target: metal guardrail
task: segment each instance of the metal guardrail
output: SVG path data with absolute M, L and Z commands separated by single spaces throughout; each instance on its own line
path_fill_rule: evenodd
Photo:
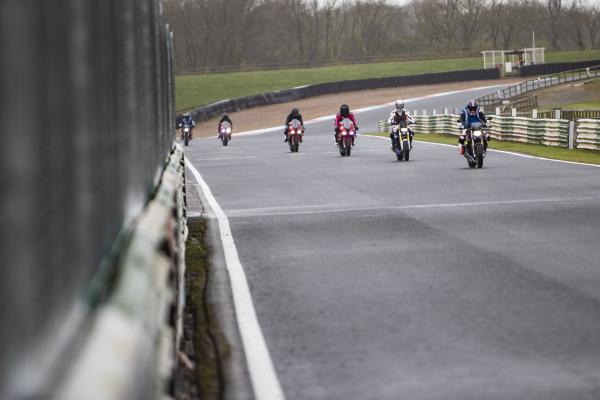
M 0 326 L 2 342 L 0 348 L 0 399 L 47 397 L 32 395 L 53 382 L 68 345 L 74 342 L 86 320 L 89 310 L 102 300 L 103 290 L 91 299 L 88 288 L 95 277 L 104 277 L 104 290 L 110 286 L 116 256 L 111 258 L 111 248 L 144 206 L 173 143 L 174 95 L 171 36 L 158 0 L 125 0 L 34 2 L 19 0 L 2 0 L 0 4 L 0 130 L 0 142 L 5 154 L 0 159 L 1 193 L 0 256 L 3 268 L 0 278 Z
M 169 384 L 176 358 L 177 340 L 180 336 L 181 328 L 175 321 L 180 321 L 183 305 L 182 295 L 184 290 L 186 224 L 185 209 L 185 170 L 183 148 L 176 144 L 162 174 L 154 196 L 138 218 L 126 245 L 120 255 L 119 273 L 114 284 L 115 288 L 106 301 L 99 306 L 87 339 L 74 361 L 63 384 L 57 391 L 56 398 L 66 400 L 78 400 L 91 397 L 101 399 L 166 399 L 169 395 Z M 177 315 L 169 315 L 172 308 Z
M 496 107 L 501 107 L 504 101 L 508 101 L 521 96 L 529 92 L 565 83 L 578 81 L 600 77 L 600 65 L 582 69 L 559 72 L 560 73 L 540 77 L 516 84 L 481 97 L 477 99 L 480 105 L 488 109 L 492 109 Z
M 579 119 L 574 122 L 564 119 L 537 119 L 517 117 L 494 116 L 490 131 L 491 136 L 497 140 L 504 141 L 513 141 L 517 142 L 569 148 L 575 147 L 585 149 L 600 150 L 600 120 L 592 119 Z M 459 115 L 423 115 L 415 117 L 418 123 L 413 128 L 416 135 L 429 133 L 459 135 L 460 131 L 457 127 L 457 120 Z M 381 133 L 388 133 L 390 128 L 387 121 L 379 121 L 377 130 Z
M 519 73 L 521 77 L 533 76 L 548 75 L 560 72 L 562 71 L 577 70 L 584 68 L 596 66 L 600 65 L 600 60 L 588 60 L 586 61 L 581 61 L 561 63 L 555 63 L 537 64 L 533 65 L 523 66 L 519 69 Z
M 550 111 L 537 112 L 538 118 L 553 118 L 557 115 L 557 111 L 562 119 L 574 120 L 581 119 L 600 119 L 600 110 L 599 110 L 554 110 Z

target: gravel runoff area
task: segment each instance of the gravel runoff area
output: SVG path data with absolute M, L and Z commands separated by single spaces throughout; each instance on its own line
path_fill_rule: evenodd
M 234 132 L 246 131 L 275 126 L 279 124 L 283 125 L 286 116 L 293 106 L 299 108 L 305 120 L 311 119 L 333 114 L 337 111 L 340 104 L 347 103 L 353 109 L 387 103 L 399 98 L 409 98 L 456 90 L 485 86 L 516 83 L 523 79 L 502 79 L 500 80 L 488 80 L 412 86 L 350 92 L 314 97 L 297 101 L 261 107 L 230 113 L 234 126 Z M 208 137 L 216 135 L 216 126 L 220 118 L 215 118 L 199 123 L 194 131 L 196 137 Z

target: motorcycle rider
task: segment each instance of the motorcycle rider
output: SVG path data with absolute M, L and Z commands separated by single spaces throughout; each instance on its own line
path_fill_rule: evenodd
M 189 127 L 190 129 L 190 138 L 192 138 L 193 134 L 193 129 L 195 126 L 195 122 L 191 116 L 190 113 L 185 113 L 182 119 L 179 124 L 179 128 Z M 181 139 L 183 139 L 183 128 L 181 131 Z
M 414 123 L 414 119 L 410 115 L 407 109 L 404 108 L 405 105 L 403 100 L 395 100 L 395 109 L 390 113 L 390 117 L 388 121 L 391 129 L 390 136 L 392 143 L 392 151 L 394 148 L 394 127 L 400 124 L 400 122 L 405 121 L 407 122 L 407 126 L 409 133 L 409 139 L 412 149 L 412 144 L 414 133 L 412 129 L 408 127 L 408 123 Z
M 299 120 L 302 125 L 302 129 L 303 133 L 305 129 L 303 121 L 302 116 L 299 111 L 298 108 L 293 108 L 286 118 L 284 130 L 284 142 L 288 142 L 287 134 L 290 122 L 295 119 Z M 302 141 L 302 136 L 300 136 L 300 141 Z
M 476 101 L 472 99 L 468 101 L 467 105 L 465 107 L 461 112 L 460 117 L 460 129 L 462 129 L 462 133 L 459 137 L 458 141 L 460 146 L 459 154 L 464 156 L 465 150 L 465 142 L 467 135 L 467 130 L 470 129 L 472 123 L 480 123 L 483 125 L 487 124 L 488 120 L 484 113 L 479 107 Z M 490 136 L 486 133 L 483 140 L 484 148 L 484 156 L 487 149 L 488 143 Z
M 233 124 L 228 114 L 229 113 L 223 113 L 223 114 L 218 124 L 217 129 L 218 135 L 218 139 L 221 139 L 221 126 L 223 122 L 228 122 L 231 126 L 232 130 L 233 128 Z
M 358 132 L 359 128 L 353 113 L 351 113 L 348 105 L 343 103 L 340 107 L 340 111 L 336 115 L 334 124 L 335 136 L 334 134 L 336 144 L 338 144 L 339 138 L 339 126 L 343 119 L 348 118 L 353 122 L 355 128 L 355 132 Z M 352 146 L 354 146 L 354 136 L 352 139 Z

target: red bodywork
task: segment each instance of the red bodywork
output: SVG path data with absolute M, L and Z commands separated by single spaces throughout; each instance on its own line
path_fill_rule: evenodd
M 302 140 L 304 133 L 302 124 L 297 120 L 292 120 L 288 125 L 287 135 L 289 143 L 294 143 L 299 142 Z

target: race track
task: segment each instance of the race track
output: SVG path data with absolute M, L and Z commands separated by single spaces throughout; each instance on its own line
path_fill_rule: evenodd
M 483 170 L 469 169 L 454 147 L 418 142 L 408 163 L 396 161 L 388 140 L 360 135 L 351 157 L 342 159 L 333 144 L 332 120 L 308 123 L 306 136 L 299 153 L 291 154 L 283 140 L 282 130 L 237 137 L 225 148 L 215 138 L 193 140 L 185 154 L 201 174 L 228 218 L 242 265 L 245 269 L 257 316 L 286 399 L 600 399 L 600 168 L 543 160 L 489 151 Z M 409 110 L 462 106 L 467 99 L 491 91 L 487 89 L 409 102 Z M 362 132 L 375 131 L 377 121 L 386 117 L 390 109 L 376 109 L 356 114 Z

